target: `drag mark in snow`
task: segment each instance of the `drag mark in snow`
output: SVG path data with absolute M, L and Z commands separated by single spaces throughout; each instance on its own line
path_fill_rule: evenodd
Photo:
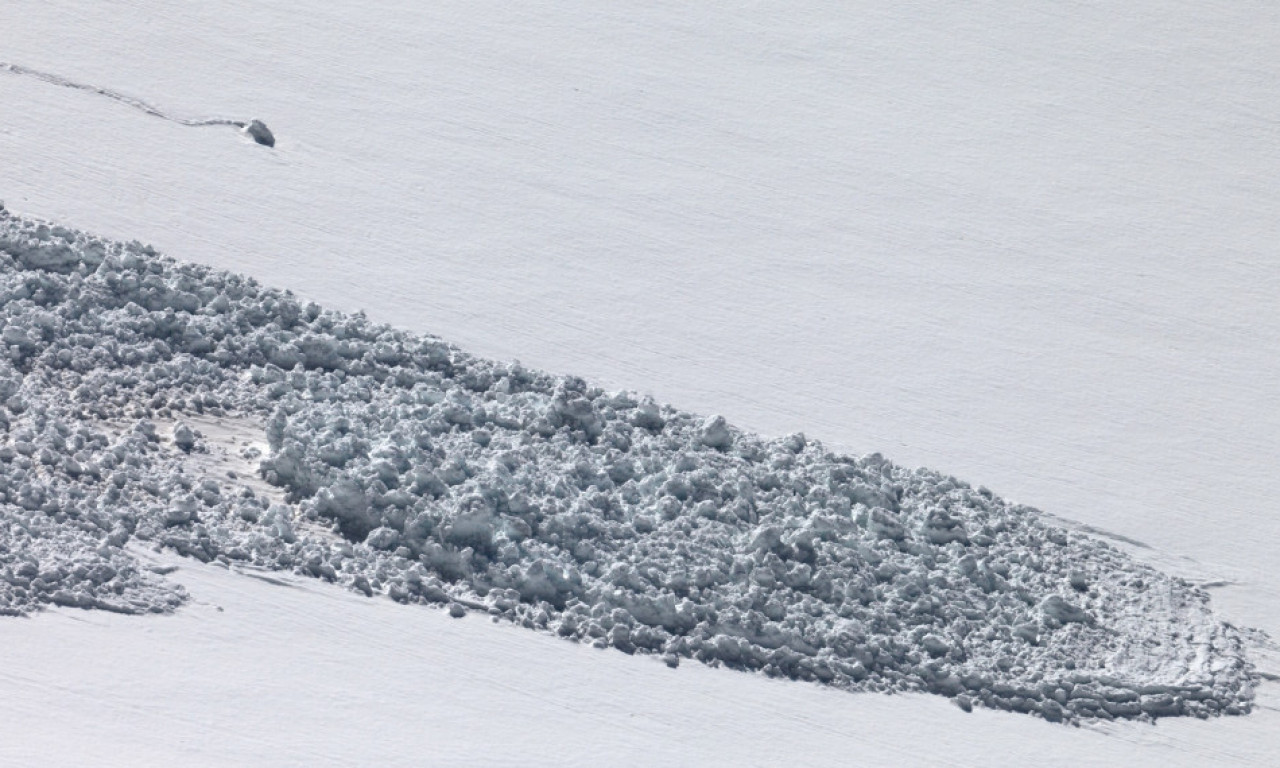
M 77 82 L 58 75 L 37 70 L 11 63 L 0 62 L 0 68 L 17 75 L 32 77 L 54 85 L 84 91 L 102 96 L 126 105 L 150 115 L 188 127 L 221 126 L 231 126 L 242 130 L 256 142 L 265 146 L 274 146 L 274 137 L 264 123 L 258 120 L 245 121 L 222 118 L 188 119 L 172 115 L 145 101 L 103 87 Z

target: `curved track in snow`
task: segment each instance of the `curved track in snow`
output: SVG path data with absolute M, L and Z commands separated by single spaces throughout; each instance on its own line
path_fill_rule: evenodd
M 274 139 L 264 140 L 271 135 L 269 131 L 264 134 L 253 129 L 254 124 L 261 126 L 260 131 L 265 131 L 265 126 L 258 121 L 246 121 L 227 118 L 186 118 L 169 113 L 146 101 L 103 87 L 79 82 L 54 74 L 7 62 L 0 62 L 0 69 L 18 75 L 30 77 L 55 85 L 99 95 L 133 108 L 146 114 L 187 127 L 228 126 L 247 131 L 258 143 L 270 146 L 274 144 Z

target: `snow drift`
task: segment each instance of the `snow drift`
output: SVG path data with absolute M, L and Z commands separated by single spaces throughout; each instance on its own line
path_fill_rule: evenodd
M 582 381 L 473 357 L 445 343 L 321 308 L 238 275 L 173 261 L 140 244 L 111 242 L 0 212 L 0 612 L 22 615 L 49 603 L 132 612 L 173 610 L 185 595 L 136 563 L 124 547 L 135 539 L 198 558 L 300 572 L 397 600 L 476 610 L 598 646 L 717 664 L 858 690 L 937 692 L 968 708 L 974 703 L 1062 720 L 1246 713 L 1252 705 L 1254 674 L 1236 630 L 1216 620 L 1203 590 L 1142 565 L 1102 541 L 1057 527 L 1039 513 L 936 471 L 900 467 L 878 455 L 837 456 L 799 434 L 771 440 L 625 392 L 607 393 Z M 211 435 L 199 425 L 257 424 L 261 448 L 245 442 L 238 455 L 261 475 L 250 479 L 212 459 Z

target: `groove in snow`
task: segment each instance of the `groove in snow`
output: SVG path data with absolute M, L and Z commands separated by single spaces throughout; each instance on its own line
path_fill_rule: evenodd
M 192 127 L 215 126 L 231 126 L 240 129 L 257 143 L 272 148 L 275 142 L 274 136 L 262 121 L 256 120 L 245 121 L 223 118 L 189 119 L 172 115 L 147 102 L 110 89 L 74 81 L 58 75 L 37 70 L 11 63 L 0 62 L 0 69 L 18 75 L 32 77 L 51 84 L 96 94 L 126 105 L 150 115 L 182 125 Z

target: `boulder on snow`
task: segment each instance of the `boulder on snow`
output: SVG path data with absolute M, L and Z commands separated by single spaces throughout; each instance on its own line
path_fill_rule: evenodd
M 258 144 L 269 147 L 274 147 L 275 141 L 273 134 L 263 122 L 254 118 L 241 129 Z

